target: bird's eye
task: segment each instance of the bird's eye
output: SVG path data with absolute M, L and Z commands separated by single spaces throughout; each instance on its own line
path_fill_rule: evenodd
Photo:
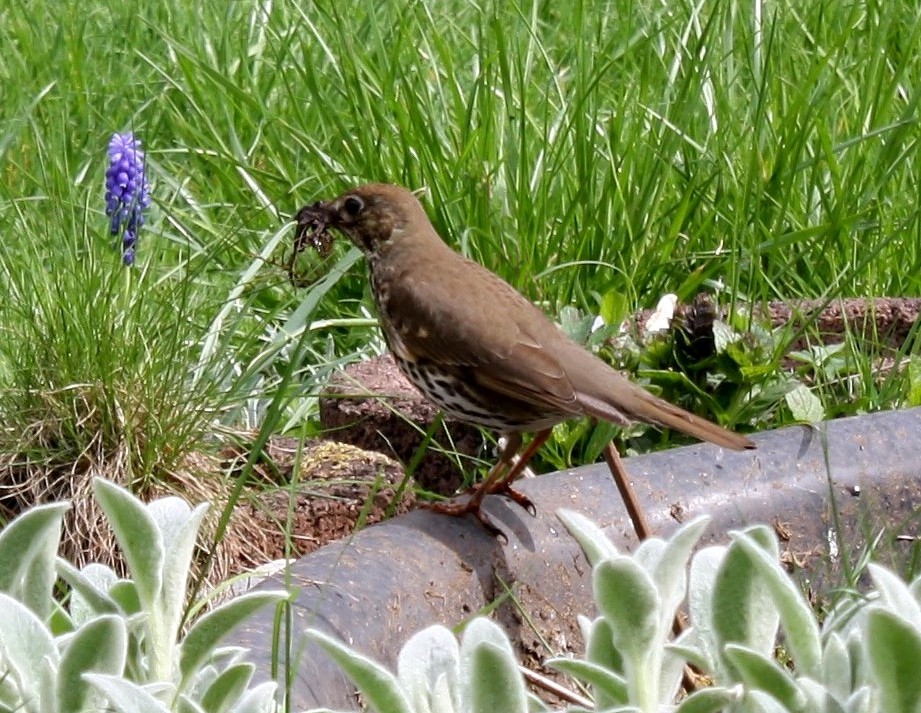
M 343 203 L 343 209 L 346 215 L 354 219 L 361 212 L 364 207 L 364 201 L 360 198 L 356 196 L 348 196 Z

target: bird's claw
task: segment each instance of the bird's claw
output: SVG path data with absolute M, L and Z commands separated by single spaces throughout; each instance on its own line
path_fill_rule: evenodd
M 494 524 L 491 520 L 482 510 L 480 501 L 474 497 L 468 498 L 459 498 L 448 501 L 422 503 L 421 507 L 437 513 L 458 517 L 469 513 L 475 517 L 489 534 L 497 539 L 502 540 L 504 544 L 508 544 L 508 539 L 504 532 Z
M 496 489 L 488 492 L 497 495 L 502 495 L 507 497 L 515 502 L 533 517 L 536 517 L 537 513 L 536 507 L 531 499 L 519 491 L 512 488 L 510 485 L 507 484 L 502 487 Z
M 516 503 L 529 513 L 532 517 L 536 517 L 537 513 L 536 507 L 531 499 L 519 491 L 511 487 L 511 484 L 503 481 L 498 481 L 494 484 L 485 483 L 471 487 L 467 492 L 473 495 L 485 487 L 485 494 L 504 496 L 507 497 Z
M 487 494 L 507 496 L 535 518 L 537 514 L 536 507 L 531 499 L 519 491 L 514 489 L 507 483 L 500 482 L 492 484 L 483 484 L 470 490 L 470 497 L 452 499 L 454 500 L 432 503 L 426 503 L 422 506 L 432 511 L 457 517 L 467 514 L 472 514 L 491 535 L 508 543 L 508 538 L 501 529 L 497 527 L 483 511 L 481 506 L 483 496 Z

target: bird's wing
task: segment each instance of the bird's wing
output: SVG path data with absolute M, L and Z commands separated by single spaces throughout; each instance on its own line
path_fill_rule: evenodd
M 388 309 L 397 334 L 391 336 L 403 343 L 392 347 L 405 349 L 416 358 L 433 361 L 448 367 L 466 371 L 481 386 L 503 395 L 542 407 L 575 414 L 583 413 L 576 394 L 563 366 L 543 345 L 541 334 L 557 329 L 540 310 L 500 278 L 479 265 L 458 256 L 460 262 L 423 272 L 410 283 L 406 280 L 394 280 L 390 286 Z M 483 293 L 477 294 L 471 287 L 483 284 Z
M 534 305 L 496 275 L 452 252 L 433 256 L 430 263 L 389 283 L 388 311 L 392 319 L 390 342 L 402 340 L 395 348 L 405 350 L 417 359 L 434 361 L 471 379 L 488 391 L 533 406 L 535 412 L 586 415 L 622 424 L 634 419 L 670 427 L 704 440 L 738 450 L 755 447 L 751 441 L 656 397 L 571 341 Z
M 371 183 L 324 205 L 321 217 L 346 234 L 368 257 L 375 297 L 382 312 L 382 325 L 392 350 L 402 360 L 433 362 L 468 383 L 478 384 L 482 393 L 465 395 L 468 401 L 477 401 L 477 417 L 494 402 L 498 418 L 488 422 L 503 425 L 544 428 L 564 416 L 585 414 L 619 423 L 630 417 L 674 427 L 694 436 L 736 449 L 754 447 L 750 441 L 654 397 L 566 338 L 541 311 L 495 274 L 452 251 L 437 235 L 418 200 L 403 188 Z M 427 394 L 450 388 L 452 384 L 433 386 L 425 383 Z M 418 370 L 426 382 L 431 370 Z M 461 417 L 472 413 L 457 407 Z

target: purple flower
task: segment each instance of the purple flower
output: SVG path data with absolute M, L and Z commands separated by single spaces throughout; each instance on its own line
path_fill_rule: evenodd
M 135 138 L 132 132 L 122 134 L 114 133 L 108 145 L 109 166 L 106 172 L 106 215 L 110 217 L 110 229 L 113 236 L 121 235 L 123 261 L 125 265 L 133 265 L 138 232 L 144 221 L 143 211 L 150 205 L 150 187 L 146 178 L 146 169 L 144 152 L 140 148 L 141 142 Z

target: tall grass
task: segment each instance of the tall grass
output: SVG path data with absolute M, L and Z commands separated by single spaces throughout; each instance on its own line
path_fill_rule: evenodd
M 503 275 L 554 314 L 569 304 L 594 314 L 611 298 L 627 310 L 652 304 L 665 291 L 690 299 L 699 289 L 722 289 L 728 301 L 920 293 L 921 280 L 918 97 L 921 75 L 921 14 L 911 2 L 726 3 L 706 2 L 391 2 L 66 4 L 37 0 L 2 10 L 0 72 L 5 97 L 0 108 L 0 335 L 0 411 L 9 448 L 32 429 L 57 424 L 39 446 L 75 459 L 99 439 L 136 454 L 132 468 L 148 474 L 201 443 L 220 426 L 259 426 L 278 384 L 285 384 L 283 428 L 313 416 L 317 386 L 339 362 L 382 349 L 370 322 L 364 269 L 344 245 L 337 249 L 325 280 L 311 292 L 294 291 L 283 272 L 283 223 L 301 205 L 366 180 L 384 180 L 427 189 L 424 201 L 439 231 L 456 247 Z M 113 131 L 131 128 L 145 143 L 156 205 L 140 237 L 137 269 L 123 269 L 105 233 L 101 188 L 105 141 Z

